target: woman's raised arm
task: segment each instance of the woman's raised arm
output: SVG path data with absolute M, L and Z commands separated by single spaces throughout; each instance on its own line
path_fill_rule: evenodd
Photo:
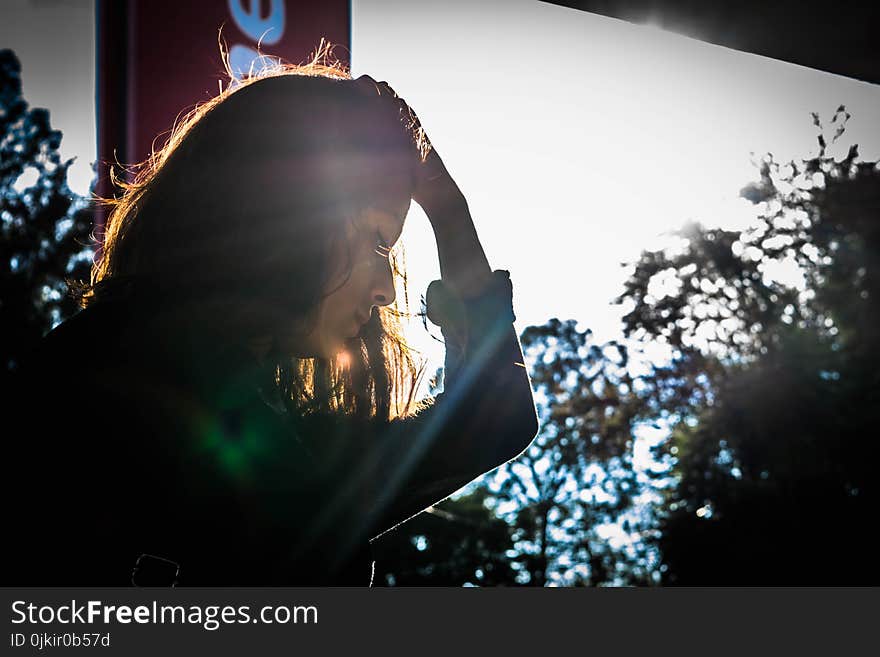
M 427 295 L 428 317 L 441 327 L 447 349 L 443 391 L 432 406 L 415 417 L 373 424 L 355 441 L 365 449 L 353 457 L 351 475 L 338 494 L 349 501 L 356 498 L 360 523 L 372 538 L 441 500 L 484 473 L 512 459 L 528 447 L 538 432 L 538 422 L 530 382 L 513 322 L 512 291 L 508 271 L 492 271 L 480 243 L 465 199 L 432 146 L 426 158 L 417 164 L 416 189 L 412 198 L 423 207 L 435 231 L 442 279 L 431 284 Z M 368 80 L 378 90 L 407 110 L 408 106 L 385 84 Z

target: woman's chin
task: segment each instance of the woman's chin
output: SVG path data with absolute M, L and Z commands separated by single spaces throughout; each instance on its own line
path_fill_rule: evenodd
M 359 337 L 356 335 L 349 337 L 347 336 L 337 341 L 328 349 L 328 353 L 337 358 L 350 353 L 358 347 Z

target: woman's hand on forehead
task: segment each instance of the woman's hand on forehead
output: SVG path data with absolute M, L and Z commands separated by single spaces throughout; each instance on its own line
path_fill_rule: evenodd
M 415 111 L 384 81 L 376 81 L 368 75 L 363 75 L 354 80 L 366 94 L 373 94 L 383 99 L 390 108 L 396 109 L 401 116 L 410 123 L 410 127 L 420 135 L 419 155 L 413 163 L 413 178 L 415 186 L 412 197 L 425 211 L 429 219 L 433 223 L 438 220 L 452 208 L 459 209 L 465 202 L 462 194 L 427 135 Z

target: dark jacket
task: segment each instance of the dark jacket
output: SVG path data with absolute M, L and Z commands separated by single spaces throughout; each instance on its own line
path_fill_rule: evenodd
M 4 478 L 5 531 L 2 585 L 114 585 L 147 584 L 214 585 L 368 585 L 371 579 L 370 539 L 442 499 L 485 472 L 516 456 L 531 443 L 538 430 L 532 393 L 515 330 L 509 276 L 499 270 L 492 286 L 477 299 L 461 300 L 438 280 L 427 291 L 427 316 L 441 328 L 447 347 L 444 389 L 431 407 L 414 417 L 387 422 L 357 422 L 345 416 L 314 415 L 291 418 L 276 401 L 272 380 L 244 350 L 225 347 L 184 331 L 169 332 L 162 308 L 140 300 L 96 303 L 53 330 L 4 395 L 6 403 Z

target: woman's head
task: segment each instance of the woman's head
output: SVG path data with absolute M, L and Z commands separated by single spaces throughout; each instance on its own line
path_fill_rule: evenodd
M 356 217 L 348 227 L 347 239 L 331 252 L 329 260 L 330 282 L 307 327 L 295 327 L 286 335 L 290 342 L 283 346 L 284 350 L 301 356 L 318 355 L 329 357 L 344 350 L 348 341 L 359 336 L 375 310 L 394 304 L 396 296 L 391 259 L 391 252 L 400 236 L 410 201 L 401 195 L 397 198 L 389 197 L 386 203 L 367 208 Z
M 311 360 L 298 365 L 307 376 L 334 379 L 332 395 L 348 395 L 351 403 L 328 403 L 336 407 L 365 404 L 350 395 L 368 395 L 370 407 L 382 414 L 379 387 L 391 388 L 396 368 L 412 366 L 396 324 L 392 257 L 388 250 L 399 238 L 410 203 L 422 135 L 368 94 L 339 65 L 326 65 L 329 47 L 304 66 L 284 66 L 239 83 L 193 111 L 173 130 L 166 146 L 144 163 L 121 199 L 113 201 L 103 246 L 103 258 L 93 269 L 92 284 L 82 297 L 86 305 L 128 281 L 154 288 L 154 297 L 187 308 L 191 315 L 222 329 L 227 340 L 269 340 L 281 369 L 291 368 L 288 357 Z M 373 388 L 340 392 L 340 382 L 349 378 L 349 388 Z

